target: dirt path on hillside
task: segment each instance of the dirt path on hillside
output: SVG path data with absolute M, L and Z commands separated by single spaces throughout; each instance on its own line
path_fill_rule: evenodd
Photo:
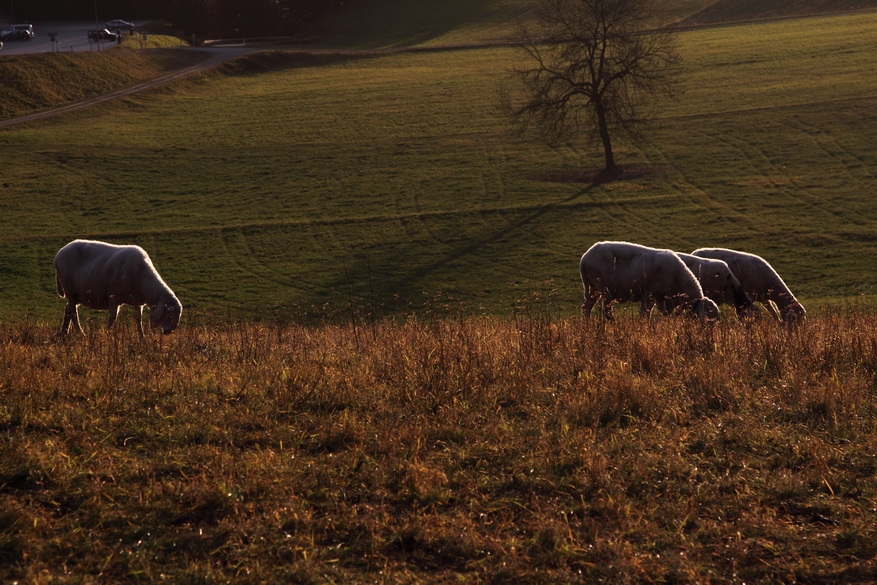
M 234 47 L 235 48 L 219 48 L 206 50 L 198 49 L 190 49 L 202 51 L 209 54 L 206 59 L 194 65 L 118 90 L 82 101 L 67 105 L 6 120 L 0 121 L 0 128 L 30 122 L 92 106 L 156 87 L 214 67 L 232 58 L 262 51 L 262 49 L 258 49 Z

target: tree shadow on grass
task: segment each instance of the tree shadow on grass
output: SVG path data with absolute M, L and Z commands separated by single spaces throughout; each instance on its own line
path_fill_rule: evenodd
M 584 187 L 567 198 L 537 207 L 533 212 L 487 237 L 478 240 L 448 255 L 444 258 L 412 271 L 397 283 L 397 287 L 408 287 L 438 269 L 478 250 L 501 241 L 510 234 L 533 224 L 544 215 L 589 193 L 599 186 L 610 183 L 637 179 L 656 173 L 656 168 L 641 166 L 621 167 L 620 172 L 608 172 L 604 170 L 586 169 L 576 169 L 546 174 L 536 180 L 542 181 L 572 183 L 585 183 Z
M 229 76 L 247 76 L 258 75 L 293 69 L 324 67 L 359 60 L 373 59 L 381 55 L 377 53 L 355 53 L 339 51 L 316 51 L 299 50 L 295 51 L 269 51 L 259 52 L 230 59 L 216 68 L 218 74 Z
M 618 173 L 607 173 L 601 170 L 589 169 L 576 169 L 545 174 L 534 179 L 541 181 L 571 183 L 584 183 L 583 187 L 568 197 L 536 207 L 527 215 L 482 238 L 476 239 L 469 244 L 449 253 L 439 260 L 417 267 L 412 267 L 407 273 L 396 279 L 385 279 L 382 287 L 379 283 L 372 292 L 377 299 L 391 298 L 394 294 L 404 293 L 416 288 L 416 284 L 433 273 L 444 268 L 450 264 L 490 246 L 507 240 L 510 234 L 526 229 L 536 223 L 542 217 L 588 194 L 598 187 L 610 183 L 637 179 L 654 173 L 656 169 L 647 167 L 625 167 Z M 502 213 L 502 209 L 495 212 Z M 342 285 L 350 283 L 338 283 Z
M 517 249 L 531 245 L 526 237 L 513 237 L 534 229 L 545 216 L 558 213 L 574 213 L 578 209 L 591 209 L 615 206 L 615 200 L 595 201 L 584 197 L 601 186 L 613 183 L 623 183 L 652 175 L 658 171 L 657 167 L 635 166 L 624 166 L 621 174 L 608 175 L 599 169 L 576 169 L 553 172 L 529 177 L 531 181 L 571 183 L 580 183 L 580 187 L 568 196 L 541 204 L 535 200 L 531 206 L 464 211 L 456 210 L 431 213 L 423 220 L 442 220 L 453 221 L 454 216 L 462 217 L 468 214 L 484 218 L 486 226 L 481 232 L 440 255 L 434 254 L 432 259 L 425 259 L 416 250 L 396 249 L 391 259 L 376 249 L 377 254 L 355 249 L 345 259 L 335 277 L 320 287 L 326 293 L 322 296 L 337 298 L 338 291 L 346 291 L 350 305 L 368 305 L 378 314 L 394 313 L 412 301 L 415 307 L 423 297 L 427 281 L 434 275 L 446 272 L 456 263 L 467 257 L 483 257 L 486 263 L 498 253 L 505 257 L 514 255 Z
M 582 183 L 587 184 L 591 187 L 612 183 L 639 179 L 657 173 L 657 167 L 638 165 L 625 165 L 614 171 L 608 171 L 604 169 L 569 169 L 547 173 L 535 176 L 534 180 L 543 182 L 564 183 Z M 576 197 L 585 193 L 577 193 Z

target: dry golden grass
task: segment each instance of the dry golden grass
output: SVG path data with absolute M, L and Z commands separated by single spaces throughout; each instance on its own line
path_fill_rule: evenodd
M 746 325 L 731 321 L 706 328 L 689 319 L 589 321 L 532 316 L 509 320 L 475 318 L 311 327 L 247 323 L 222 327 L 189 326 L 171 336 L 140 342 L 131 328 L 57 341 L 50 328 L 26 323 L 0 325 L 0 574 L 2 582 L 336 582 L 688 582 L 866 582 L 877 575 L 877 443 L 875 431 L 877 315 L 840 312 L 818 315 L 791 332 L 767 321 Z

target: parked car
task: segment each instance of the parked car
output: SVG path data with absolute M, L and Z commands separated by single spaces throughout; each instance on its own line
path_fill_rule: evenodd
M 134 24 L 130 22 L 120 19 L 115 19 L 106 23 L 106 28 L 111 30 L 116 29 L 126 29 L 130 31 L 134 29 Z
M 30 40 L 34 38 L 34 33 L 32 25 L 28 24 L 14 24 L 6 28 L 0 35 L 0 41 L 15 40 Z
M 110 41 L 117 42 L 119 39 L 119 35 L 105 28 L 104 29 L 94 30 L 88 31 L 88 36 L 89 40 L 94 41 Z

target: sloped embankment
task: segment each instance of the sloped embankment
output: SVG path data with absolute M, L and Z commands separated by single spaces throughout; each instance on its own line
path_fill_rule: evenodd
M 683 20 L 683 24 L 690 25 L 715 24 L 788 17 L 847 12 L 862 10 L 877 9 L 877 0 L 774 0 L 768 3 L 761 0 L 718 0 L 705 8 Z
M 96 96 L 103 95 L 193 64 L 205 59 L 205 53 L 169 49 L 165 50 L 112 50 L 99 53 L 67 53 L 18 55 L 0 58 L 0 77 L 4 84 L 4 91 L 0 93 L 0 119 L 7 119 L 77 102 Z

